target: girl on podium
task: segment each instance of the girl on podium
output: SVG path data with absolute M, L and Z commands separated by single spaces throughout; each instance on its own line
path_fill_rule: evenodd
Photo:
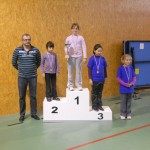
M 47 52 L 42 56 L 41 65 L 40 65 L 43 77 L 45 77 L 46 87 L 46 97 L 48 102 L 49 100 L 49 102 L 53 100 L 61 100 L 57 97 L 56 82 L 56 75 L 58 75 L 60 71 L 57 57 L 56 53 L 53 52 L 54 48 L 54 43 L 52 41 L 48 41 L 50 42 L 47 42 L 46 46 Z
M 121 57 L 121 61 L 123 65 L 121 65 L 118 69 L 117 76 L 117 80 L 120 84 L 120 93 L 121 99 L 120 114 L 120 118 L 123 120 L 127 118 L 129 121 L 131 118 L 131 104 L 132 94 L 134 91 L 134 85 L 136 81 L 136 77 L 133 67 L 131 66 L 132 58 L 130 55 L 126 54 Z
M 100 44 L 96 44 L 94 47 L 93 53 L 94 55 L 90 57 L 89 61 L 88 62 L 88 66 L 87 64 L 88 70 L 89 82 L 92 87 L 92 109 L 96 111 L 102 110 L 100 111 L 103 111 L 104 110 L 102 106 L 103 105 L 102 102 L 102 93 L 104 85 L 105 79 L 107 76 L 107 72 L 106 67 L 107 69 L 107 63 L 105 58 L 101 55 L 103 50 L 102 46 Z
M 84 40 L 83 36 L 79 35 L 78 33 L 79 29 L 79 25 L 77 23 L 73 23 L 71 27 L 72 34 L 66 38 L 65 49 L 65 58 L 67 59 L 68 65 L 68 81 L 67 86 L 71 92 L 72 91 L 74 90 L 73 86 L 74 88 L 73 73 L 75 67 L 76 69 L 76 86 L 80 92 L 81 90 L 82 92 L 82 76 L 81 72 L 82 68 L 82 62 L 85 63 L 86 63 L 87 55 L 85 40 Z

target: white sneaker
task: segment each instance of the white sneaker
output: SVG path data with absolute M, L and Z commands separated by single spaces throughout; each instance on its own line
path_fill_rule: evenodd
M 83 90 L 82 87 L 78 87 L 78 90 L 81 91 Z
M 121 120 L 125 120 L 125 116 L 120 116 Z
M 127 119 L 130 120 L 133 118 L 131 116 L 127 116 Z
M 69 90 L 72 91 L 74 90 L 73 87 L 69 87 Z

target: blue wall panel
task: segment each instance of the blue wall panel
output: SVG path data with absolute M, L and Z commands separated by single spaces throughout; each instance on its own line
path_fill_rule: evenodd
M 150 61 L 150 42 L 131 42 L 129 45 L 130 49 L 133 48 L 134 54 L 134 61 Z M 142 44 L 143 45 L 144 43 L 144 49 L 140 49 L 140 44 Z
M 132 64 L 135 69 L 136 74 L 137 78 L 137 81 L 135 87 L 140 87 L 138 88 L 146 87 L 150 87 L 150 41 L 124 41 L 124 53 L 126 54 L 130 54 L 133 58 L 133 64 Z

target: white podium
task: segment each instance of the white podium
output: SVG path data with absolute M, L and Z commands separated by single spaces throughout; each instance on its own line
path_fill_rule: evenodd
M 60 98 L 60 101 L 56 101 L 54 100 L 50 102 L 47 101 L 46 98 L 44 99 L 43 106 L 43 121 L 46 122 L 56 121 L 69 120 L 93 120 L 97 121 L 108 120 L 112 120 L 112 113 L 111 109 L 107 106 L 103 106 L 104 110 L 105 111 L 98 111 L 90 110 L 90 105 L 89 90 L 86 88 L 84 88 L 83 91 L 79 91 L 76 89 L 73 91 L 68 91 L 70 90 L 66 89 L 66 97 L 62 98 Z

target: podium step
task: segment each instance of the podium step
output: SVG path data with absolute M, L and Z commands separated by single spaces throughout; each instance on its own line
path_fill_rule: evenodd
M 107 106 L 103 106 L 104 110 L 105 111 L 97 111 L 91 110 L 90 106 L 89 91 L 86 87 L 83 91 L 79 91 L 76 89 L 73 91 L 68 91 L 70 90 L 66 89 L 66 97 L 60 98 L 60 101 L 56 101 L 54 100 L 50 102 L 47 101 L 46 98 L 44 99 L 43 104 L 43 121 L 46 122 L 56 121 L 71 120 L 95 120 L 99 121 L 104 120 L 112 120 L 112 113 L 111 109 Z

